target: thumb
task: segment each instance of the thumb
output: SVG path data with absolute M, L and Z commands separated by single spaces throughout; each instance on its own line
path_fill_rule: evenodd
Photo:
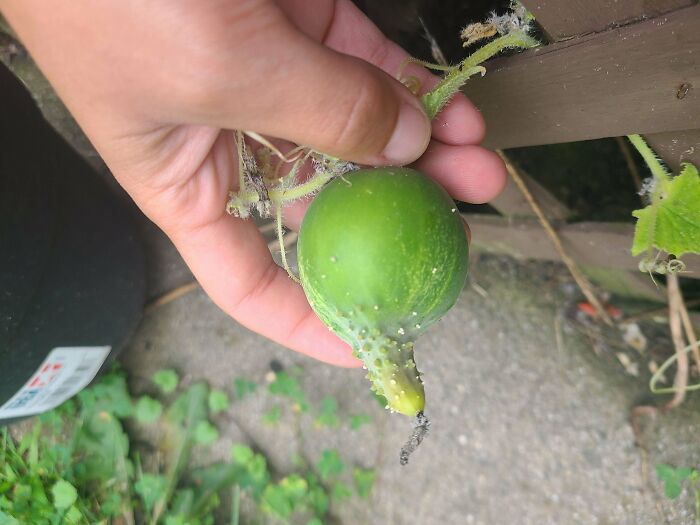
M 276 31 L 275 40 L 265 40 L 265 49 L 259 49 L 256 55 L 266 63 L 249 69 L 259 82 L 257 88 L 227 95 L 217 108 L 222 127 L 237 127 L 288 140 L 343 159 L 371 165 L 399 165 L 411 163 L 422 155 L 430 141 L 431 126 L 421 102 L 401 83 L 370 63 L 332 50 L 314 41 L 290 25 L 285 31 Z

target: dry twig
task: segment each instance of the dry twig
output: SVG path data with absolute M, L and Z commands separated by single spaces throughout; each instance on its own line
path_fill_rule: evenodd
M 684 350 L 685 342 L 683 337 L 682 320 L 681 311 L 684 310 L 683 300 L 678 283 L 678 278 L 675 273 L 668 274 L 667 284 L 669 303 L 669 324 L 673 342 L 677 358 L 677 365 L 676 374 L 674 380 L 674 388 L 675 392 L 673 398 L 663 406 L 663 410 L 669 410 L 681 404 L 685 397 L 688 378 L 688 357 Z
M 622 137 L 616 137 L 616 141 L 626 162 L 629 173 L 634 182 L 637 191 L 641 190 L 643 183 L 638 169 L 633 157 L 632 152 L 626 139 Z
M 567 268 L 588 301 L 596 310 L 601 319 L 611 327 L 614 323 L 605 309 L 594 293 L 592 286 L 581 272 L 576 264 L 565 250 L 558 235 L 527 187 L 517 170 L 501 149 L 496 151 L 504 162 L 508 172 L 532 208 Z
M 161 295 L 147 304 L 144 309 L 144 315 L 147 315 L 156 309 L 169 303 L 197 289 L 199 285 L 197 281 L 193 281 L 177 287 Z

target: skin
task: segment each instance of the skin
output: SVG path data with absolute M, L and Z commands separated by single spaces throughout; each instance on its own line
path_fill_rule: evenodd
M 121 184 L 145 214 L 169 236 L 208 295 L 221 308 L 245 326 L 289 348 L 339 366 L 359 366 L 347 345 L 327 330 L 311 310 L 301 288 L 273 263 L 266 245 L 253 223 L 228 216 L 224 210 L 228 192 L 237 185 L 237 166 L 231 129 L 244 129 L 312 148 L 355 162 L 372 165 L 412 164 L 440 182 L 454 198 L 469 202 L 486 202 L 496 196 L 505 183 L 505 169 L 496 155 L 478 146 L 484 135 L 483 117 L 463 95 L 456 98 L 431 126 L 411 92 L 393 78 L 406 53 L 388 39 L 348 0 L 70 0 L 48 5 L 41 0 L 0 0 L 0 9 Z M 299 225 L 307 203 L 301 202 L 285 210 L 286 221 L 293 229 Z M 437 79 L 421 68 L 411 67 L 406 72 L 419 77 L 427 90 Z

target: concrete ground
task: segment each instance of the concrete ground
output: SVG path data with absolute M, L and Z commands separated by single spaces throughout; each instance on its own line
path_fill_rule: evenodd
M 406 467 L 399 466 L 398 451 L 412 429 L 408 418 L 388 414 L 372 399 L 361 370 L 337 369 L 295 354 L 243 328 L 220 311 L 199 289 L 147 314 L 122 358 L 138 389 L 158 369 L 172 366 L 193 379 L 206 378 L 211 384 L 230 390 L 233 378 L 242 377 L 262 382 L 274 359 L 284 366 L 301 365 L 305 390 L 315 406 L 326 394 L 338 397 L 340 414 L 363 412 L 371 414 L 374 422 L 358 431 L 316 429 L 310 419 L 302 417 L 300 425 L 292 414 L 285 411 L 278 426 L 264 424 L 262 414 L 273 405 L 270 396 L 260 392 L 235 405 L 234 415 L 217 421 L 224 437 L 221 452 L 233 441 L 247 441 L 262 449 L 277 472 L 291 471 L 295 451 L 314 459 L 323 448 L 338 447 L 348 462 L 377 469 L 378 476 L 370 504 L 347 503 L 332 510 L 339 523 L 396 525 L 533 524 L 694 524 L 693 495 L 686 489 L 676 502 L 668 502 L 655 478 L 654 465 L 662 462 L 677 466 L 700 466 L 700 445 L 697 439 L 700 417 L 694 397 L 670 414 L 644 419 L 643 438 L 649 449 L 649 460 L 644 464 L 628 421 L 629 408 L 649 396 L 645 377 L 631 377 L 610 352 L 595 353 L 589 340 L 574 328 L 565 312 L 576 291 L 560 266 L 517 262 L 503 258 L 473 258 L 471 279 L 456 307 L 417 344 L 417 363 L 424 373 L 432 431 Z M 153 226 L 143 223 L 147 244 L 151 297 L 191 280 L 191 276 L 168 241 Z M 650 474 L 642 477 L 643 466 Z

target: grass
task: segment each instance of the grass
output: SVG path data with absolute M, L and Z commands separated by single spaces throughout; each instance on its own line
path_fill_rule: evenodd
M 220 440 L 220 434 L 211 416 L 235 410 L 237 402 L 249 395 L 274 396 L 278 413 L 286 402 L 294 412 L 310 412 L 319 427 L 346 425 L 351 431 L 372 420 L 365 414 L 339 415 L 337 400 L 329 397 L 312 404 L 301 387 L 298 371 L 280 372 L 266 390 L 253 381 L 239 378 L 232 382 L 230 391 L 211 389 L 206 382 L 195 382 L 183 387 L 175 370 L 162 370 L 152 377 L 157 396 L 134 396 L 128 389 L 125 373 L 117 368 L 59 408 L 39 416 L 24 435 L 14 439 L 7 428 L 0 429 L 0 525 L 111 525 L 194 525 L 279 523 L 289 525 L 322 525 L 332 520 L 331 510 L 351 499 L 369 499 L 375 478 L 374 470 L 348 465 L 338 450 L 324 449 L 315 460 L 297 459 L 295 472 L 282 475 L 273 472 L 266 457 L 244 442 L 232 445 L 227 461 L 196 467 L 192 459 L 195 448 L 209 448 Z M 157 436 L 145 447 L 134 436 Z M 278 424 L 279 412 L 275 418 L 261 415 L 271 425 Z M 243 505 L 254 510 L 241 516 Z

